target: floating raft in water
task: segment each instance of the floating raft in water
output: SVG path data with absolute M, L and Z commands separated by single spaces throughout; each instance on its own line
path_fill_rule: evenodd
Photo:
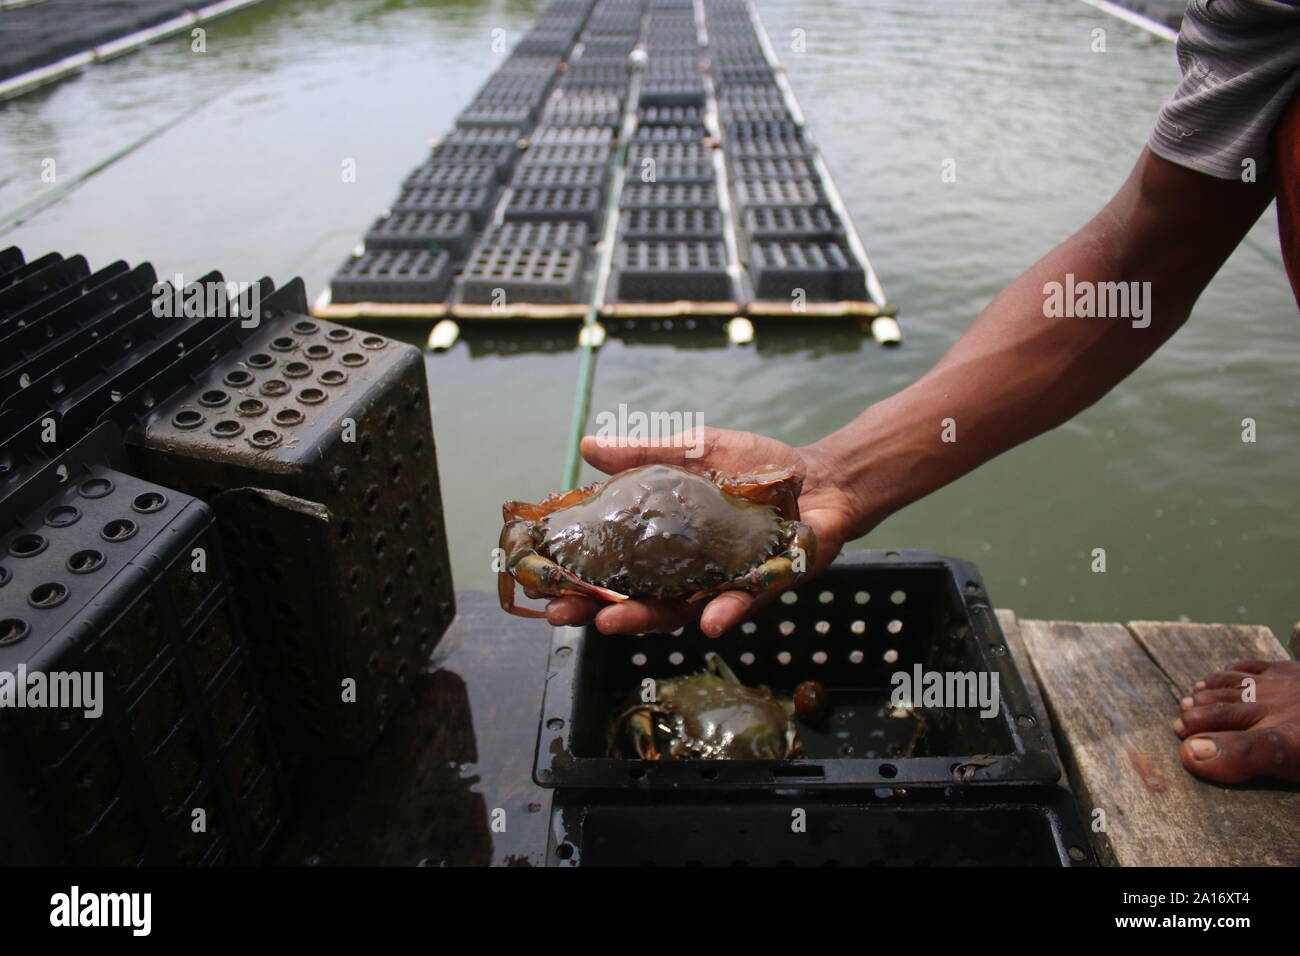
M 554 0 L 423 162 L 343 264 L 312 311 L 324 318 L 503 319 L 660 318 L 678 316 L 873 319 L 894 314 L 760 22 L 749 0 Z

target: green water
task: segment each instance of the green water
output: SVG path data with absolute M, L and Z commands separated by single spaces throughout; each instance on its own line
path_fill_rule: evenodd
M 694 412 L 713 425 L 762 431 L 796 443 L 815 439 L 922 374 L 1002 285 L 1087 219 L 1122 181 L 1178 71 L 1171 46 L 1079 3 L 1030 0 L 918 4 L 904 0 L 798 0 L 759 7 L 891 299 L 901 303 L 905 346 L 889 352 L 854 335 L 811 332 L 743 347 L 704 349 L 679 329 L 608 342 L 599 354 L 593 409 Z M 500 60 L 490 46 L 494 28 L 516 39 L 538 4 L 274 0 L 208 26 L 208 52 L 196 55 L 181 36 L 0 108 L 0 215 L 40 194 L 43 159 L 70 176 L 210 96 L 213 102 L 2 238 L 29 251 L 83 251 L 99 266 L 116 257 L 153 261 L 163 275 L 219 268 L 232 280 L 302 275 L 314 296 L 413 164 Z M 895 516 L 866 538 L 866 545 L 932 548 L 977 561 L 996 602 L 1028 616 L 1064 619 L 1177 619 L 1262 623 L 1284 636 L 1300 615 L 1300 533 L 1295 522 L 1298 422 L 1294 368 L 1300 322 L 1278 258 L 1275 218 L 1270 211 L 1207 291 L 1188 326 L 1151 362 L 1088 413 Z M 561 482 L 577 361 L 570 331 L 518 333 L 503 329 L 427 359 L 457 586 L 487 588 L 502 499 L 540 497 Z M 1091 573 L 1091 551 L 1106 548 L 1107 573 Z M 1241 420 L 1258 422 L 1258 442 L 1242 444 Z M 957 182 L 940 182 L 941 163 L 956 159 Z M 1107 53 L 1091 52 L 1096 27 L 1107 30 Z M 805 31 L 806 53 L 789 49 L 795 29 Z M 356 182 L 342 181 L 344 161 L 356 161 Z

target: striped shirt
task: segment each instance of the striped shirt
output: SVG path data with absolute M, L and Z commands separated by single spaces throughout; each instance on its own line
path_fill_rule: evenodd
M 1248 169 L 1260 177 L 1273 165 L 1273 132 L 1300 85 L 1300 0 L 1190 0 L 1175 47 L 1183 78 L 1160 112 L 1148 142 L 1151 151 L 1172 162 L 1224 180 L 1242 178 Z

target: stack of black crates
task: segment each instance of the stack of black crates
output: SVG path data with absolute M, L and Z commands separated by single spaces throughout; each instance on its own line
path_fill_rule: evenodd
M 537 784 L 555 789 L 547 860 L 550 865 L 848 865 L 1088 865 L 1092 854 L 1049 736 L 1043 731 L 974 565 L 923 551 L 845 553 L 821 576 L 768 604 L 750 621 L 717 639 L 706 638 L 693 626 L 672 634 L 610 637 L 588 628 L 557 628 L 549 660 L 534 768 Z M 766 686 L 787 697 L 801 681 L 818 680 L 829 692 L 826 716 L 797 724 L 805 755 L 792 759 L 634 759 L 622 722 L 632 702 L 643 703 L 664 680 L 699 672 L 716 653 L 748 687 Z M 932 699 L 925 674 L 937 674 L 944 685 L 970 687 L 967 701 Z M 896 675 L 922 681 L 909 689 Z
M 0 252 L 0 723 L 0 863 L 255 863 L 263 860 L 288 811 L 288 778 L 301 762 L 368 750 L 455 613 L 422 360 L 411 346 L 307 317 L 302 281 L 229 288 L 217 272 L 179 289 L 157 281 L 152 266 L 114 263 L 92 274 L 83 257 L 52 254 L 30 262 L 14 247 Z
M 469 304 L 504 305 L 514 301 L 577 302 L 588 279 L 590 234 L 599 230 L 608 148 L 622 102 L 591 73 L 591 61 L 561 70 L 571 51 L 587 37 L 583 30 L 595 5 L 594 27 L 605 24 L 605 7 L 622 12 L 630 0 L 553 0 L 428 155 L 408 176 L 393 203 L 370 227 L 359 250 L 344 261 L 331 284 L 332 303 L 446 303 L 453 295 Z M 531 139 L 528 163 L 515 167 Z M 614 64 L 614 73 L 625 74 L 625 66 Z M 504 199 L 504 224 L 497 216 Z
M 748 273 L 754 299 L 775 301 L 866 300 L 864 267 L 846 241 L 846 227 L 829 202 L 814 148 L 791 110 L 754 23 L 748 0 L 703 0 L 710 44 L 711 70 L 742 259 Z

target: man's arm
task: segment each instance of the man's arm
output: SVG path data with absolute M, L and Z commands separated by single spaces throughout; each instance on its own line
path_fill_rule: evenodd
M 998 454 L 1060 424 L 1090 406 L 1149 357 L 1185 321 L 1196 299 L 1273 197 L 1272 182 L 1246 183 L 1215 178 L 1171 163 L 1144 149 L 1126 182 L 1095 218 L 1006 287 L 983 311 L 929 373 L 908 388 L 868 408 L 852 422 L 819 442 L 799 449 L 750 433 L 704 429 L 704 456 L 685 460 L 683 445 L 624 442 L 615 448 L 585 438 L 582 451 L 589 463 L 610 473 L 652 461 L 743 471 L 771 464 L 789 465 L 806 476 L 800 506 L 820 541 L 816 571 L 826 565 L 846 540 L 863 535 L 895 511 L 949 483 Z M 1050 317 L 1045 309 L 1047 283 L 1065 283 L 1068 273 L 1080 282 L 1150 282 L 1149 326 L 1138 328 L 1127 318 Z M 630 601 L 601 608 L 582 598 L 560 598 L 549 603 L 548 616 L 553 624 L 572 624 L 593 619 L 604 633 L 671 630 L 699 615 L 699 608 L 671 602 Z M 700 627 L 716 637 L 752 611 L 754 596 L 736 590 L 719 595 L 704 609 Z M 944 419 L 954 419 L 957 441 L 942 441 Z
M 1010 284 L 983 311 L 929 373 L 908 388 L 868 408 L 851 423 L 806 450 L 827 470 L 841 474 L 854 511 L 849 537 L 864 534 L 889 514 L 941 487 L 993 457 L 1065 421 L 1088 407 L 1134 370 L 1183 324 L 1198 296 L 1269 203 L 1274 193 L 1271 181 L 1251 183 L 1219 179 L 1178 166 L 1144 149 L 1126 182 L 1096 217 Z M 1075 283 L 1150 282 L 1149 326 L 1141 329 L 1125 318 L 1048 317 L 1044 287 L 1072 273 Z M 941 441 L 942 421 L 955 421 L 956 441 Z

